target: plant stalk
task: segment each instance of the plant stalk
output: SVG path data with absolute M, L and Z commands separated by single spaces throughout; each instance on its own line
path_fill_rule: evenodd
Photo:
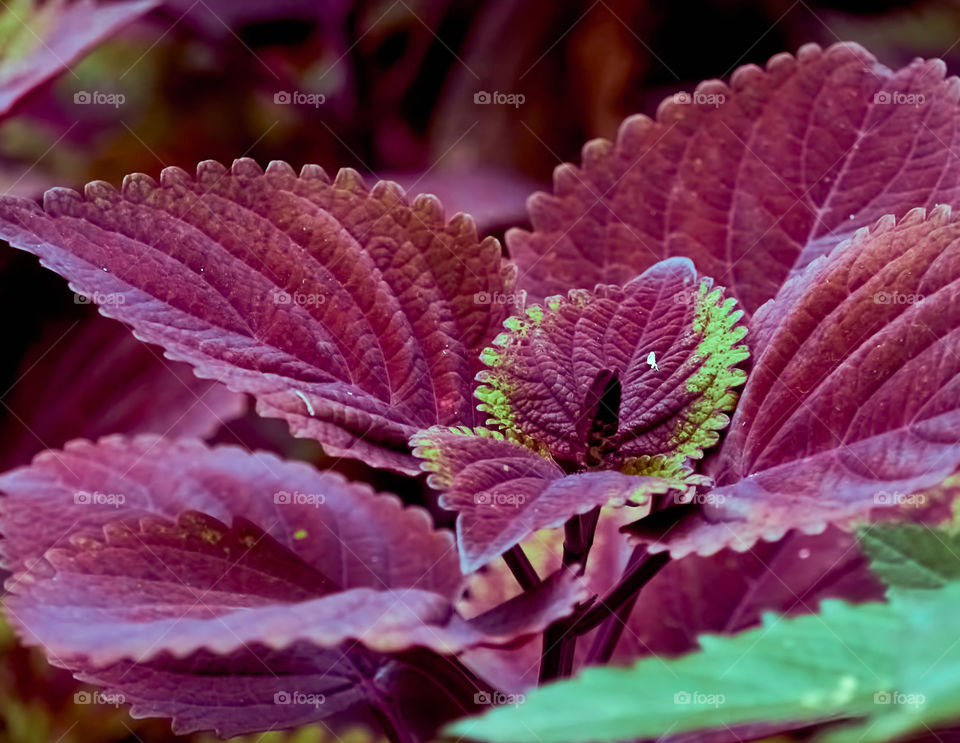
M 540 584 L 541 580 L 536 570 L 530 562 L 522 547 L 518 544 L 513 547 L 504 554 L 503 558 L 515 578 L 524 591 L 531 590 Z
M 574 631 L 580 609 L 574 616 L 555 622 L 544 632 L 539 679 L 541 684 L 554 679 L 568 677 L 572 673 L 578 633 Z M 600 507 L 596 507 L 586 514 L 575 516 L 566 522 L 562 561 L 564 568 L 582 573 L 585 569 L 590 550 L 594 541 L 595 532 L 600 513 Z

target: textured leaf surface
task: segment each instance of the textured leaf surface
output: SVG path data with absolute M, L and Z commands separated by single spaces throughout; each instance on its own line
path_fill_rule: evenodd
M 524 705 L 496 708 L 480 719 L 460 721 L 449 728 L 451 734 L 501 743 L 566 743 L 656 738 L 662 735 L 760 721 L 813 721 L 841 717 L 868 717 L 867 723 L 842 739 L 880 741 L 955 718 L 958 712 L 960 635 L 954 620 L 960 600 L 960 584 L 929 592 L 920 597 L 893 597 L 890 604 L 852 604 L 825 601 L 819 614 L 789 619 L 768 615 L 762 627 L 730 637 L 702 636 L 702 651 L 674 660 L 647 658 L 629 669 L 590 668 L 576 678 L 530 691 Z
M 122 2 L 101 2 L 97 0 L 79 0 L 70 3 L 62 0 L 41 4 L 13 0 L 0 11 L 0 44 L 3 60 L 0 64 L 0 116 L 7 114 L 19 100 L 46 81 L 65 70 L 91 48 L 109 37 L 123 26 L 160 4 L 158 0 L 126 0 Z
M 83 196 L 62 188 L 46 192 L 43 210 L 31 201 L 9 197 L 0 201 L 0 236 L 29 251 L 99 303 L 102 313 L 131 324 L 141 339 L 163 346 L 171 358 L 191 362 L 201 376 L 224 380 L 232 389 L 255 394 L 261 414 L 286 419 L 296 435 L 317 438 L 331 454 L 362 458 L 370 464 L 412 472 L 417 469 L 405 445 L 410 434 L 432 424 L 471 424 L 475 417 L 472 383 L 477 354 L 503 319 L 505 305 L 482 299 L 507 292 L 512 273 L 501 264 L 499 246 L 493 238 L 478 242 L 472 221 L 463 215 L 445 223 L 441 205 L 433 197 L 420 197 L 410 206 L 397 186 L 383 182 L 369 191 L 355 172 L 343 169 L 333 183 L 319 167 L 306 166 L 298 177 L 287 164 L 275 162 L 264 172 L 252 160 L 237 160 L 229 171 L 210 160 L 198 166 L 196 179 L 176 167 L 163 170 L 159 186 L 144 174 L 128 176 L 119 192 L 103 182 L 88 183 Z
M 686 520 L 663 541 L 676 556 L 696 551 L 704 555 L 728 545 L 743 550 L 759 538 L 776 540 L 790 527 L 817 532 L 827 523 L 866 519 L 873 508 L 908 503 L 910 493 L 939 483 L 960 466 L 960 356 L 957 351 L 960 340 L 960 223 L 952 219 L 949 207 L 938 207 L 927 216 L 918 208 L 896 224 L 892 217 L 881 219 L 873 230 L 862 230 L 829 257 L 816 261 L 784 287 L 780 297 L 755 316 L 751 338 L 758 355 L 715 466 L 716 489 L 704 508 L 702 518 Z
M 724 412 L 735 405 L 736 395 L 731 389 L 743 383 L 746 375 L 734 366 L 747 357 L 746 345 L 737 345 L 747 330 L 736 324 L 742 315 L 708 279 L 699 279 L 691 261 L 677 258 L 657 264 L 623 287 L 600 286 L 595 293 L 574 290 L 567 298 L 551 297 L 544 306 L 527 307 L 526 316 L 507 319 L 507 329 L 481 357 L 492 368 L 479 374 L 481 407 L 493 417 L 488 421 L 541 443 L 567 469 L 599 465 L 620 470 L 632 457 L 663 456 L 682 462 L 714 444 L 728 419 Z
M 34 345 L 19 370 L 17 381 L 3 401 L 10 413 L 3 435 L 8 444 L 0 456 L 0 471 L 27 463 L 42 448 L 57 448 L 74 438 L 94 439 L 110 434 L 156 433 L 171 437 L 209 437 L 224 423 L 243 414 L 247 405 L 244 397 L 211 380 L 198 379 L 188 365 L 163 359 L 162 350 L 139 342 L 123 325 L 93 314 L 74 327 L 56 327 Z
M 735 71 L 728 85 L 715 80 L 700 84 L 695 93 L 663 102 L 654 121 L 642 115 L 624 121 L 615 143 L 598 139 L 584 146 L 581 166 L 563 165 L 554 172 L 554 194 L 538 194 L 529 201 L 533 233 L 513 229 L 506 235 L 510 253 L 520 267 L 520 284 L 536 299 L 576 287 L 592 288 L 597 283 L 623 284 L 660 259 L 680 255 L 693 259 L 699 271 L 724 285 L 750 315 L 775 294 L 786 278 L 860 229 L 891 213 L 899 218 L 916 206 L 960 205 L 960 164 L 952 154 L 958 146 L 957 107 L 960 91 L 955 78 L 946 79 L 942 60 L 917 61 L 894 73 L 857 45 L 845 42 L 823 50 L 814 45 L 803 46 L 795 56 L 778 54 L 762 69 L 751 64 Z
M 650 511 L 650 495 L 687 487 L 683 482 L 656 477 L 624 474 L 613 471 L 594 471 L 568 475 L 544 452 L 539 453 L 501 434 L 484 429 L 444 429 L 435 427 L 415 436 L 411 441 L 416 455 L 423 458 L 423 468 L 431 472 L 428 481 L 431 486 L 443 491 L 439 502 L 442 507 L 457 512 L 457 536 L 462 571 L 470 573 L 490 562 L 538 530 L 561 526 L 572 516 L 585 513 L 597 506 L 616 505 L 638 506 L 635 519 Z
M 50 660 L 90 679 L 101 678 L 124 693 L 125 685 L 110 669 L 135 665 L 130 682 L 154 677 L 168 685 L 172 674 L 183 674 L 184 693 L 164 701 L 154 698 L 168 716 L 200 719 L 204 728 L 222 726 L 224 695 L 190 693 L 204 677 L 229 675 L 255 661 L 267 672 L 245 689 L 263 706 L 291 680 L 283 675 L 288 666 L 307 667 L 305 656 L 318 657 L 331 667 L 324 684 L 332 703 L 301 713 L 320 720 L 367 695 L 349 643 L 357 639 L 367 650 L 393 654 L 416 647 L 452 654 L 469 645 L 506 643 L 541 630 L 583 599 L 582 587 L 567 573 L 557 573 L 532 592 L 467 621 L 452 608 L 463 586 L 450 533 L 433 530 L 426 513 L 336 475 L 264 455 L 145 436 L 130 440 L 114 436 L 95 444 L 75 441 L 62 452 L 45 452 L 31 466 L 0 475 L 4 565 L 16 571 L 8 581 L 7 613 L 27 644 L 42 645 Z M 273 722 L 264 716 L 244 730 L 268 728 Z M 294 715 L 280 715 L 292 725 L 304 721 Z M 203 698 L 220 700 L 205 712 Z M 315 670 L 312 682 L 319 685 L 323 670 Z M 379 674 L 381 662 L 370 665 Z
M 895 525 L 881 524 L 862 529 L 859 538 L 865 552 L 870 557 L 872 570 L 888 585 L 896 589 L 936 589 L 953 582 L 960 582 L 960 534 L 954 531 L 936 530 L 921 524 L 907 524 Z

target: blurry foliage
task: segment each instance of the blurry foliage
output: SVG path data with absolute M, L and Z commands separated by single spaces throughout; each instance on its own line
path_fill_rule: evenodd
M 369 177 L 371 171 L 454 171 L 492 164 L 543 183 L 560 162 L 578 160 L 581 143 L 597 136 L 612 137 L 624 116 L 640 111 L 652 115 L 663 97 L 709 77 L 726 77 L 734 68 L 813 41 L 828 45 L 841 38 L 862 42 L 889 66 L 899 66 L 915 56 L 944 56 L 951 71 L 960 70 L 960 4 L 936 2 L 810 3 L 781 0 L 695 0 L 678 4 L 625 0 L 558 2 L 554 0 L 357 0 L 259 0 L 254 2 L 175 0 L 128 28 L 22 102 L 0 128 L 0 188 L 37 196 L 46 186 L 102 179 L 116 182 L 133 170 L 157 174 L 161 167 L 174 164 L 189 169 L 208 157 L 226 162 L 240 156 L 321 164 L 330 170 L 351 165 Z M 50 667 L 37 651 L 20 648 L 4 623 L 0 625 L 0 741 L 7 743 L 156 742 L 174 739 L 166 721 L 132 720 L 124 708 L 73 703 L 79 685 L 66 672 Z M 0 311 L 18 321 L 5 328 L 0 370 L 0 394 L 13 382 L 31 340 L 55 323 L 80 318 L 90 309 L 74 306 L 58 280 L 27 257 L 0 255 Z M 61 0 L 6 0 L 0 19 L 0 56 L 15 59 L 35 48 L 39 40 L 21 21 L 27 17 L 39 29 L 63 7 Z M 319 457 L 317 448 L 291 439 L 282 425 L 250 416 L 219 437 L 313 461 Z M 331 734 L 320 725 L 289 733 L 235 739 L 260 743 L 371 743 L 365 731 Z M 527 101 L 520 107 L 474 105 L 473 94 L 480 90 L 523 93 Z M 276 91 L 322 92 L 327 101 L 318 108 L 273 103 Z M 81 90 L 123 93 L 123 106 L 77 106 L 72 97 Z M 389 490 L 390 476 L 351 462 L 348 474 Z M 207 743 L 215 738 L 197 734 L 186 739 Z

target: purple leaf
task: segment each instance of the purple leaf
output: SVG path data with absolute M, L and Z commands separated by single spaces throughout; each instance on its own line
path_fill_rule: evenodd
M 3 452 L 1 470 L 24 464 L 42 448 L 58 447 L 75 437 L 94 439 L 113 433 L 156 433 L 171 437 L 210 436 L 224 423 L 243 414 L 246 407 L 245 398 L 214 382 L 197 378 L 189 366 L 162 358 L 162 350 L 137 341 L 125 326 L 94 314 L 67 328 L 57 327 L 34 346 L 18 373 L 18 380 L 3 402 L 12 413 L 5 434 L 11 443 Z
M 128 176 L 119 192 L 102 182 L 88 183 L 83 196 L 62 188 L 46 192 L 43 211 L 32 201 L 9 197 L 0 201 L 0 235 L 17 247 L 28 250 L 100 304 L 101 313 L 132 325 L 139 338 L 163 346 L 170 358 L 191 362 L 200 376 L 223 380 L 231 389 L 254 394 L 261 414 L 286 419 L 295 435 L 317 438 L 332 455 L 362 458 L 369 464 L 412 473 L 417 469 L 405 443 L 415 431 L 433 424 L 469 424 L 475 421 L 471 379 L 478 367 L 477 354 L 504 318 L 504 305 L 482 299 L 509 291 L 514 270 L 501 262 L 499 245 L 493 238 L 478 242 L 472 220 L 461 215 L 446 223 L 438 200 L 420 196 L 409 206 L 396 184 L 382 183 L 368 191 L 355 171 L 342 170 L 332 184 L 320 167 L 306 166 L 298 177 L 286 163 L 273 162 L 265 174 L 252 160 L 237 160 L 230 172 L 211 160 L 198 166 L 196 180 L 177 168 L 164 169 L 159 186 L 144 174 Z
M 831 523 L 845 524 L 867 518 L 872 508 L 901 504 L 911 492 L 938 484 L 960 466 L 960 359 L 955 352 L 960 325 L 960 223 L 952 219 L 950 207 L 941 205 L 927 216 L 922 208 L 910 212 L 897 224 L 892 216 L 882 218 L 872 230 L 863 229 L 827 257 L 819 259 L 785 285 L 779 297 L 756 313 L 752 343 L 761 349 L 713 471 L 719 487 L 706 497 L 702 515 L 684 520 L 654 546 L 679 556 L 692 552 L 709 554 L 729 545 L 743 551 L 759 539 L 776 540 L 793 527 L 813 534 Z M 639 534 L 658 538 L 640 523 Z
M 477 375 L 483 384 L 477 393 L 494 424 L 538 442 L 566 469 L 602 466 L 619 470 L 631 459 L 639 457 L 666 457 L 680 464 L 715 444 L 737 397 L 732 388 L 743 383 L 746 375 L 734 366 L 747 357 L 746 346 L 736 345 L 747 331 L 737 323 L 742 314 L 709 279 L 700 279 L 689 259 L 674 258 L 657 264 L 621 288 L 599 285 L 595 293 L 575 289 L 567 298 L 551 297 L 541 306 L 527 307 L 526 318 L 512 317 L 506 321 L 507 329 L 480 358 L 492 368 Z
M 13 38 L 6 36 L 9 32 L 5 30 L 5 58 L 0 67 L 0 116 L 7 115 L 19 100 L 51 78 L 69 69 L 70 65 L 95 46 L 138 17 L 158 6 L 160 0 L 124 0 L 120 2 L 100 2 L 96 0 L 55 1 L 43 4 L 17 3 L 4 7 L 2 14 L 9 19 L 6 29 L 17 29 Z M 23 47 L 19 54 L 11 56 L 10 48 Z
M 539 530 L 560 526 L 574 515 L 586 513 L 597 506 L 612 505 L 646 506 L 638 511 L 649 512 L 650 495 L 685 488 L 684 483 L 655 477 L 628 475 L 613 471 L 594 471 L 568 475 L 544 452 L 537 452 L 496 432 L 485 430 L 431 428 L 411 439 L 415 454 L 423 459 L 423 468 L 431 473 L 427 482 L 444 493 L 439 500 L 441 507 L 458 512 L 457 533 L 461 567 L 464 573 L 472 573 Z
M 282 674 L 293 665 L 305 666 L 304 654 L 325 660 L 329 668 L 314 667 L 312 681 L 333 697 L 331 704 L 309 711 L 308 719 L 321 719 L 356 702 L 358 677 L 349 643 L 357 641 L 370 652 L 392 655 L 418 647 L 449 655 L 470 646 L 503 644 L 537 632 L 567 613 L 584 597 L 581 584 L 568 573 L 556 573 L 537 589 L 469 620 L 452 608 L 463 588 L 450 533 L 434 531 L 425 512 L 343 478 L 271 456 L 144 436 L 129 440 L 114 436 L 97 443 L 73 442 L 62 452 L 45 452 L 31 466 L 0 475 L 4 566 L 14 570 L 5 607 L 26 644 L 42 646 L 52 662 L 144 702 L 152 711 L 182 719 L 181 726 L 221 727 L 232 732 L 260 729 L 273 723 L 266 713 L 223 724 L 225 686 L 215 694 L 192 694 L 202 679 L 233 674 L 256 659 L 275 674 L 244 687 L 262 709 L 291 680 Z M 145 678 L 169 683 L 171 674 L 185 675 L 183 692 L 162 701 L 144 691 Z M 306 720 L 277 714 L 292 725 Z M 336 656 L 319 651 L 341 648 Z
M 709 557 L 691 556 L 669 562 L 645 587 L 624 626 L 611 662 L 625 666 L 640 657 L 677 655 L 696 648 L 701 634 L 738 632 L 758 624 L 764 611 L 790 615 L 815 612 L 824 598 L 842 598 L 853 601 L 880 600 L 886 588 L 872 575 L 853 535 L 829 527 L 824 534 L 810 536 L 791 531 L 780 543 L 759 543 L 743 554 L 727 549 Z M 478 648 L 468 651 L 463 658 L 474 671 L 512 693 L 520 693 L 536 683 L 541 649 L 538 643 L 528 643 L 517 648 Z M 611 589 L 626 568 L 632 548 L 618 531 L 624 512 L 606 511 L 601 516 L 584 578 L 591 594 L 603 595 Z M 470 584 L 471 609 L 481 610 L 511 598 L 517 590 L 516 581 L 503 563 L 494 563 L 489 573 L 477 578 Z M 562 531 L 533 536 L 522 545 L 533 564 L 542 573 L 557 569 L 563 538 Z M 584 668 L 596 635 L 596 629 L 578 641 L 576 668 Z
M 534 232 L 508 231 L 507 245 L 520 270 L 520 284 L 536 299 L 576 286 L 590 288 L 599 283 L 622 284 L 662 258 L 681 255 L 693 259 L 699 271 L 726 286 L 749 314 L 775 295 L 785 280 L 859 229 L 890 213 L 902 218 L 913 206 L 960 205 L 960 165 L 953 153 L 958 146 L 957 107 L 960 91 L 955 79 L 945 80 L 942 60 L 917 61 L 893 73 L 857 44 L 842 43 L 823 50 L 813 44 L 802 47 L 795 57 L 783 53 L 772 58 L 764 70 L 751 64 L 735 71 L 729 85 L 716 81 L 703 82 L 693 94 L 679 94 L 661 104 L 656 120 L 634 115 L 623 123 L 615 143 L 597 139 L 584 146 L 582 166 L 562 165 L 554 173 L 554 195 L 538 194 L 529 203 Z

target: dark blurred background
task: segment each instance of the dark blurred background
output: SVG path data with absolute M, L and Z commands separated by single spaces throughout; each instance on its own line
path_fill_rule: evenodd
M 112 25 L 104 18 L 127 3 L 6 0 L 0 6 L 0 92 L 37 53 L 57 62 L 49 80 L 31 83 L 0 118 L 0 191 L 35 197 L 51 186 L 79 187 L 93 178 L 114 182 L 136 170 L 156 176 L 167 165 L 192 170 L 200 160 L 255 159 L 358 169 L 371 184 L 378 177 L 394 178 L 413 193 L 436 192 L 449 211 L 471 212 L 484 232 L 501 236 L 506 227 L 525 224 L 524 198 L 537 188 L 548 188 L 554 166 L 575 160 L 588 139 L 615 136 L 619 122 L 632 112 L 654 115 L 660 100 L 705 78 L 726 77 L 736 68 L 812 42 L 825 46 L 847 39 L 860 42 L 891 68 L 917 57 L 942 57 L 951 73 L 960 72 L 960 2 L 815 2 L 782 0 L 651 2 L 616 0 L 460 0 L 171 0 L 165 3 L 142 2 Z M 76 437 L 145 430 L 201 435 L 322 463 L 319 447 L 289 437 L 283 424 L 257 419 L 243 399 L 192 381 L 190 371 L 171 363 L 78 299 L 60 278 L 39 268 L 35 258 L 0 247 L 0 469 L 24 464 L 35 452 Z M 0 741 L 47 743 L 171 740 L 168 723 L 133 721 L 124 711 L 73 704 L 77 684 L 0 631 Z M 341 467 L 389 488 L 390 478 L 352 463 Z M 211 415 L 183 415 L 177 406 L 196 407 L 194 399 L 214 400 Z M 292 736 L 303 743 L 330 739 L 319 727 Z M 367 739 L 359 732 L 339 737 L 350 743 Z M 115 398 L 98 396 L 107 382 Z M 274 734 L 252 740 L 281 740 Z

